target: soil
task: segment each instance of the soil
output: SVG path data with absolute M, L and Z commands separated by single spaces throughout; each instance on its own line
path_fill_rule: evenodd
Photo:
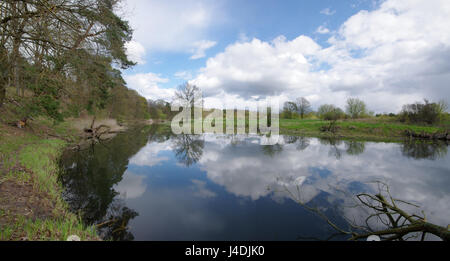
M 33 185 L 34 173 L 24 167 L 17 164 L 11 168 L 5 169 L 2 163 L 1 157 L 1 153 L 0 156 L 0 228 L 9 224 L 13 226 L 18 216 L 23 216 L 31 220 L 51 218 L 54 207 L 52 201 L 47 193 L 41 192 Z M 7 139 L 12 136 L 24 136 L 27 130 L 5 125 L 0 123 L 0 128 L 2 139 Z M 29 181 L 22 181 L 15 179 L 5 178 L 5 175 L 11 171 L 27 173 L 30 177 Z M 26 146 L 26 144 L 13 153 L 19 154 L 22 147 Z M 22 238 L 23 235 L 14 235 L 14 237 Z
M 41 192 L 37 192 L 32 183 L 28 182 L 21 183 L 14 180 L 8 180 L 0 183 L 0 208 L 8 214 L 0 216 L 0 226 L 12 221 L 11 218 L 17 216 L 22 215 L 33 220 L 38 219 L 44 219 L 52 216 L 52 211 L 54 207 L 47 195 Z

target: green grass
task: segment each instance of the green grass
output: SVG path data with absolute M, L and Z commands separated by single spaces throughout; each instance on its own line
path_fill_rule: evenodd
M 0 167 L 0 183 L 7 181 L 12 181 L 18 184 L 22 184 L 27 182 L 32 184 L 34 194 L 52 203 L 51 216 L 45 219 L 40 219 L 30 218 L 14 211 L 0 210 L 0 219 L 7 223 L 0 226 L 0 240 L 19 240 L 24 238 L 28 240 L 66 240 L 68 235 L 74 234 L 79 236 L 83 240 L 99 239 L 94 227 L 87 227 L 83 225 L 81 218 L 69 211 L 69 207 L 62 197 L 62 187 L 58 180 L 59 169 L 57 161 L 63 149 L 67 146 L 67 142 L 57 139 L 46 139 L 24 132 L 19 135 L 11 132 L 15 129 L 0 127 L 0 157 L 2 165 Z
M 17 216 L 14 223 L 10 226 L 4 227 L 0 230 L 0 240 L 7 240 L 18 237 L 22 240 L 58 241 L 67 239 L 67 237 L 74 234 L 79 236 L 83 240 L 89 240 L 97 237 L 97 233 L 94 227 L 86 227 L 79 222 L 77 218 L 73 217 L 69 217 L 64 219 L 35 219 L 37 220 L 28 219 L 23 216 Z
M 339 129 L 336 133 L 323 132 L 319 130 L 321 127 L 329 124 L 328 121 L 317 119 L 280 119 L 280 134 L 316 137 L 337 137 L 343 139 L 374 140 L 379 141 L 399 141 L 404 139 L 406 130 L 412 131 L 418 133 L 422 133 L 431 134 L 439 132 L 444 132 L 450 129 L 450 121 L 448 117 L 435 126 L 417 125 L 400 123 L 393 117 L 379 117 L 374 118 L 351 120 L 341 120 L 337 122 Z M 248 131 L 249 121 L 246 119 L 245 124 Z M 225 129 L 225 125 L 224 121 L 218 121 L 217 124 L 223 124 Z M 204 124 L 208 124 L 210 123 L 204 120 Z M 170 126 L 170 121 L 165 124 Z M 237 121 L 235 121 L 235 126 L 237 125 Z
M 370 139 L 395 140 L 402 139 L 406 130 L 413 131 L 417 133 L 422 133 L 433 134 L 433 133 L 446 131 L 446 128 L 441 126 L 425 126 L 405 124 L 391 120 L 372 118 L 374 119 L 352 120 L 346 120 L 338 121 L 337 124 L 340 128 L 335 135 L 342 138 L 356 138 L 361 139 L 365 138 Z M 331 134 L 321 132 L 320 127 L 328 124 L 330 122 L 316 119 L 307 119 L 303 120 L 295 119 L 280 119 L 280 132 L 283 134 L 288 134 L 312 136 L 320 136 L 329 135 Z
M 19 154 L 19 161 L 22 166 L 33 171 L 37 180 L 36 184 L 38 185 L 40 191 L 49 193 L 56 198 L 56 194 L 60 192 L 59 186 L 55 186 L 57 183 L 58 168 L 55 162 L 60 150 L 64 147 L 65 143 L 64 141 L 54 139 L 52 140 L 40 140 L 23 148 Z

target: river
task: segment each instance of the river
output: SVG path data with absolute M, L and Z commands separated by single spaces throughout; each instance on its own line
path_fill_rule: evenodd
M 167 126 L 153 125 L 133 129 L 118 135 L 110 141 L 98 144 L 86 150 L 66 152 L 60 161 L 64 170 L 60 177 L 65 189 L 64 197 L 74 212 L 81 213 L 85 224 L 101 224 L 100 231 L 103 238 L 111 240 L 301 240 L 326 239 L 335 231 L 315 214 L 303 207 L 297 201 L 318 209 L 338 225 L 345 226 L 349 220 L 360 223 L 367 214 L 363 209 L 353 207 L 354 195 L 361 192 L 376 193 L 378 189 L 377 181 L 385 181 L 394 197 L 419 205 L 421 209 L 410 206 L 404 206 L 412 211 L 423 210 L 427 215 L 427 220 L 443 226 L 450 224 L 450 157 L 447 143 L 416 142 L 394 143 L 351 141 L 285 136 L 281 136 L 280 144 L 269 146 L 261 146 L 257 135 L 239 136 L 206 134 L 202 135 L 172 135 Z M 344 240 L 342 236 L 332 240 Z M 429 235 L 428 240 L 436 239 Z

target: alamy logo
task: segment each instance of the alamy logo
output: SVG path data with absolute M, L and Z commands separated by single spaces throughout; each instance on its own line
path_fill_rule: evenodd
M 186 91 L 177 95 L 171 105 L 171 110 L 180 112 L 171 120 L 171 126 L 173 134 L 201 134 L 205 133 L 224 134 L 254 134 L 261 135 L 261 145 L 273 145 L 278 143 L 279 137 L 279 101 L 276 99 L 267 99 L 253 103 L 244 109 L 238 109 L 234 104 L 216 104 L 214 109 L 207 109 L 203 106 L 204 100 L 200 89 Z

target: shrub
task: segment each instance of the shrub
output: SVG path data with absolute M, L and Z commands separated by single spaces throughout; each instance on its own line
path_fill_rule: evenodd
M 411 104 L 404 105 L 402 110 L 399 116 L 399 120 L 402 122 L 423 123 L 432 124 L 439 122 L 442 113 L 441 109 L 437 103 L 431 103 L 426 99 L 424 99 L 424 103 L 420 103 L 418 102 Z
M 320 118 L 320 119 L 325 120 L 335 121 L 336 120 L 345 118 L 345 113 L 339 108 L 333 105 L 329 104 L 325 104 L 320 106 L 317 113 Z

